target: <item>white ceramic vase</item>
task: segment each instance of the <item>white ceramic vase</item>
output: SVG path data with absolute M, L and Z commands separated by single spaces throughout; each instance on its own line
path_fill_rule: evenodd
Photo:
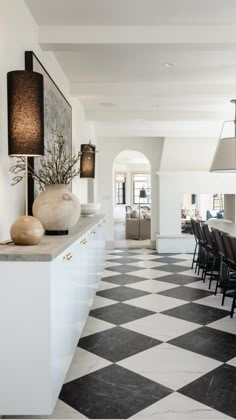
M 45 234 L 60 235 L 67 234 L 70 227 L 74 225 L 78 221 L 81 211 L 80 204 L 78 198 L 70 191 L 66 185 L 62 184 L 52 184 L 46 186 L 45 190 L 38 195 L 33 204 L 33 215 L 40 220 L 45 230 Z

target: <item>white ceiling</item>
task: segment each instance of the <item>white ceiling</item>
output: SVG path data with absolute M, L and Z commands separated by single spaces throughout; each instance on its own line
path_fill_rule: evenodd
M 234 109 L 229 100 L 236 97 L 236 0 L 69 0 L 25 0 L 39 26 L 39 40 L 44 50 L 53 51 L 71 83 L 71 94 L 79 96 L 85 108 L 88 119 L 94 121 L 98 135 L 122 135 L 207 138 L 218 137 L 222 121 L 234 118 Z
M 198 24 L 209 24 L 236 23 L 235 8 L 235 0 L 133 0 L 27 0 L 26 2 L 39 25 L 146 25 L 150 25 L 171 24 L 175 25 Z

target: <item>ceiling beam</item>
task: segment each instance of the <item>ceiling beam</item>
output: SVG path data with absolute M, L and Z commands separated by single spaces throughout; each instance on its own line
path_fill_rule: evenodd
M 236 96 L 232 93 L 236 92 L 236 83 L 231 83 L 226 80 L 224 84 L 206 83 L 199 83 L 191 81 L 173 83 L 143 82 L 136 82 L 130 83 L 116 82 L 112 83 L 108 82 L 104 83 L 94 82 L 71 82 L 71 95 L 91 95 L 91 100 L 95 96 L 113 96 L 120 97 L 134 95 L 140 97 L 146 97 L 158 95 L 159 99 L 161 96 L 173 98 L 173 95 L 179 95 L 187 97 L 196 98 L 200 97 L 201 101 L 204 97 L 211 100 L 223 99 L 227 96 L 231 99 Z
M 224 44 L 228 44 L 232 46 L 236 46 L 236 29 L 235 25 L 206 26 L 202 25 L 196 26 L 108 26 L 104 27 L 98 26 L 39 26 L 39 41 L 42 47 L 46 50 L 50 50 L 54 51 L 61 50 L 70 50 L 81 44 L 172 44 L 181 44 L 185 45 L 192 44 L 209 44 L 213 45 Z
M 183 111 L 183 112 L 174 110 L 172 111 L 139 111 L 117 110 L 91 110 L 86 110 L 86 119 L 93 121 L 138 121 L 136 120 L 142 121 L 157 122 L 172 121 L 185 122 L 200 121 L 205 122 L 211 121 L 215 124 L 219 124 L 219 128 L 222 124 L 222 121 L 225 120 L 230 119 L 229 113 L 221 112 L 212 112 L 198 111 L 197 114 L 195 110 L 189 111 Z

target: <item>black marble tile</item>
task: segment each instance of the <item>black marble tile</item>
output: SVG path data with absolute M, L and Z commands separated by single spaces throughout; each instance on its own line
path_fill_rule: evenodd
M 111 362 L 117 362 L 140 352 L 161 344 L 161 341 L 129 330 L 121 327 L 114 327 L 114 328 L 90 335 L 80 339 L 78 346 L 107 360 Z
M 232 366 L 226 365 L 222 365 L 198 379 L 188 385 L 177 391 L 180 393 L 198 401 L 214 409 L 224 413 L 236 419 L 236 404 L 235 400 L 236 390 L 236 368 Z
M 174 274 L 171 274 L 162 278 L 157 278 L 154 280 L 163 281 L 168 283 L 172 283 L 178 285 L 184 285 L 192 283 L 200 280 L 199 277 L 194 277 L 180 274 L 176 273 L 172 273 Z
M 133 258 L 129 257 L 120 257 L 122 258 L 110 259 L 105 260 L 109 262 L 114 262 L 122 264 L 126 264 L 138 262 L 143 261 L 142 259 Z
M 211 328 L 207 327 L 203 327 L 188 333 L 169 341 L 169 343 L 174 345 L 208 357 L 218 360 L 222 362 L 226 362 L 236 356 L 236 335 L 225 332 Z
M 110 299 L 115 300 L 120 302 L 127 301 L 127 300 L 139 297 L 150 294 L 150 293 L 140 290 L 127 287 L 123 286 L 120 286 L 115 288 L 104 290 L 97 292 L 97 295 L 100 296 Z
M 172 257 L 164 256 L 160 258 L 158 258 L 158 260 L 159 262 L 167 264 L 172 264 L 180 262 L 184 262 L 186 260 Z M 159 253 L 158 255 L 160 255 Z M 169 255 L 171 255 L 170 253 Z
M 195 303 L 190 303 L 171 309 L 161 312 L 167 315 L 185 320 L 203 325 L 205 325 L 227 316 L 229 314 L 228 311 L 223 310 L 199 304 Z
M 168 264 L 166 265 L 155 267 L 152 269 L 168 272 L 173 273 L 177 273 L 186 271 L 190 270 L 190 267 L 182 266 L 172 264 Z
M 161 292 L 157 293 L 161 295 L 162 295 L 179 299 L 182 299 L 186 301 L 196 301 L 196 300 L 210 296 L 213 293 L 204 290 L 187 287 L 183 286 L 181 286 Z
M 126 285 L 138 282 L 145 280 L 137 276 L 133 276 L 132 274 L 117 274 L 117 275 L 105 277 L 102 280 L 109 283 L 120 285 Z
M 143 266 L 142 268 L 128 265 L 119 265 L 121 266 L 108 267 L 107 270 L 115 272 L 123 273 L 124 274 L 129 272 L 140 271 L 138 270 L 143 270 Z M 117 260 L 118 262 L 118 259 Z
M 165 387 L 144 377 L 117 365 L 111 365 L 63 385 L 59 398 L 64 402 L 89 418 L 94 419 L 126 419 L 134 415 L 143 409 L 169 395 L 172 391 Z
M 112 323 L 116 325 L 119 325 L 154 314 L 155 312 L 140 308 L 123 303 L 119 303 L 111 305 L 104 307 L 95 309 L 90 311 L 90 316 Z

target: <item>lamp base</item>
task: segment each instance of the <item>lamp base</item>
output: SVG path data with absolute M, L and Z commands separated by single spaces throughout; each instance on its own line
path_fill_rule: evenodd
M 42 238 L 44 234 L 44 230 L 42 225 L 40 221 L 34 217 L 30 216 L 22 216 L 14 221 L 10 229 L 10 235 L 13 242 L 17 245 L 35 245 L 39 243 Z
M 45 235 L 53 235 L 57 236 L 64 235 L 68 235 L 69 231 L 67 230 L 45 230 Z

